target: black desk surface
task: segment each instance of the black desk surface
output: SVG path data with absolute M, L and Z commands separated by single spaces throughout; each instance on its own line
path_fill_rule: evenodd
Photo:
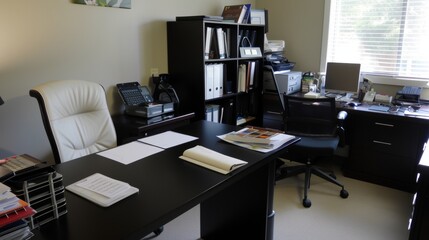
M 232 184 L 271 161 L 273 157 L 279 156 L 284 149 L 279 149 L 269 153 L 260 153 L 226 143 L 215 136 L 237 129 L 233 126 L 203 121 L 199 121 L 175 131 L 198 137 L 199 139 L 182 145 L 164 150 L 160 153 L 126 165 L 107 159 L 95 154 L 57 165 L 56 170 L 63 175 L 65 186 L 97 172 L 116 179 L 127 182 L 140 190 L 139 194 L 133 195 L 107 208 L 101 207 L 70 192 L 66 191 L 66 197 L 68 213 L 56 220 L 44 225 L 34 231 L 36 239 L 139 239 L 143 236 L 149 234 L 158 227 L 163 225 Z M 178 158 L 183 151 L 198 144 L 231 156 L 248 161 L 247 165 L 227 175 L 223 175 L 182 160 Z

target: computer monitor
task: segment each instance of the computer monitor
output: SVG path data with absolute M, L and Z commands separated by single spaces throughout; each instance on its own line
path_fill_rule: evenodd
M 356 93 L 358 92 L 360 77 L 360 63 L 346 63 L 328 62 L 327 65 L 326 72 L 325 85 L 325 89 L 327 92 L 342 93 Z

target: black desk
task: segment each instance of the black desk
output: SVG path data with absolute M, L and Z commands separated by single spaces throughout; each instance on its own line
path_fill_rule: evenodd
M 205 239 L 270 239 L 270 229 L 267 216 L 272 213 L 272 207 L 274 182 L 275 158 L 284 153 L 285 148 L 263 154 L 220 141 L 216 136 L 236 129 L 236 127 L 204 121 L 198 121 L 174 131 L 198 137 L 199 139 L 164 151 L 128 165 L 124 165 L 95 154 L 57 165 L 56 170 L 63 175 L 65 186 L 97 172 L 128 183 L 140 189 L 140 193 L 129 197 L 108 208 L 103 208 L 72 193 L 65 191 L 68 210 L 67 214 L 34 230 L 35 239 L 139 239 L 200 203 L 201 213 L 201 237 Z M 227 175 L 223 175 L 182 160 L 178 158 L 183 151 L 198 144 L 228 155 L 248 161 L 247 165 Z
M 345 176 L 409 192 L 415 192 L 416 185 L 415 180 L 416 171 L 418 163 L 422 154 L 422 148 L 429 136 L 429 119 L 420 117 L 405 116 L 403 112 L 394 113 L 373 111 L 368 109 L 370 105 L 366 104 L 356 107 L 348 107 L 345 103 L 337 102 L 337 107 L 338 111 L 343 110 L 349 113 L 345 122 L 346 140 L 350 148 L 348 158 L 344 160 L 343 172 Z M 263 126 L 278 129 L 283 129 L 282 107 L 278 95 L 271 93 L 264 93 L 264 113 Z M 424 106 L 428 111 L 429 106 Z

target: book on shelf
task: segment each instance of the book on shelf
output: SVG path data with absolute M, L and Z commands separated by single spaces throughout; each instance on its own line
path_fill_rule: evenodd
M 223 174 L 227 174 L 247 164 L 245 161 L 225 155 L 199 145 L 188 149 L 183 152 L 182 156 L 178 157 L 181 159 L 192 163 L 206 168 Z
M 224 59 L 230 57 L 230 29 L 228 28 L 224 29 L 219 27 L 218 28 L 210 27 L 206 27 L 204 53 L 204 57 L 206 60 L 211 59 Z
M 243 23 L 243 20 L 245 16 L 247 9 L 247 8 L 246 4 L 242 4 L 240 5 L 233 5 L 225 6 L 222 13 L 222 18 L 223 16 L 224 21 L 232 21 L 236 23 Z
M 246 8 L 246 11 L 244 15 L 243 19 L 241 23 L 245 24 L 250 23 L 251 17 L 251 4 L 245 4 Z
M 31 156 L 26 154 L 21 154 L 23 155 L 17 155 L 8 157 L 0 160 L 1 162 L 5 161 L 5 163 L 1 164 L 0 167 L 0 181 L 4 181 L 16 175 L 17 175 L 31 171 L 36 169 L 39 167 L 46 166 L 46 163 L 39 160 Z
M 205 46 L 204 57 L 206 60 L 210 58 L 210 50 L 212 42 L 213 28 L 211 27 L 207 27 L 206 30 L 206 39 Z
M 223 140 L 232 144 L 253 150 L 266 153 L 278 148 L 287 143 L 291 141 L 297 140 L 296 136 L 286 134 L 280 131 L 274 129 L 264 128 L 249 126 L 239 131 L 217 136 L 219 138 Z M 260 140 L 258 136 L 261 136 L 261 139 L 270 139 L 268 140 Z M 253 135 L 255 136 L 248 136 Z
M 99 173 L 95 173 L 95 174 L 74 183 L 67 186 L 66 189 L 101 206 L 103 207 L 107 207 L 129 196 L 139 192 L 139 189 L 131 186 L 127 183 L 111 178 Z
M 222 28 L 216 28 L 216 34 L 218 46 L 218 51 L 219 59 L 223 59 L 226 58 L 226 52 L 225 39 L 224 32 Z

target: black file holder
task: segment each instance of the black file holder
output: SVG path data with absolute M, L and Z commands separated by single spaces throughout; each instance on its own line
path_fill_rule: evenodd
M 29 218 L 29 223 L 31 230 L 53 220 L 67 213 L 65 194 L 65 189 L 62 182 L 62 175 L 56 172 L 51 168 L 47 168 L 47 172 L 41 172 L 37 174 L 10 180 L 10 185 L 13 193 L 19 198 L 27 202 L 37 213 Z

